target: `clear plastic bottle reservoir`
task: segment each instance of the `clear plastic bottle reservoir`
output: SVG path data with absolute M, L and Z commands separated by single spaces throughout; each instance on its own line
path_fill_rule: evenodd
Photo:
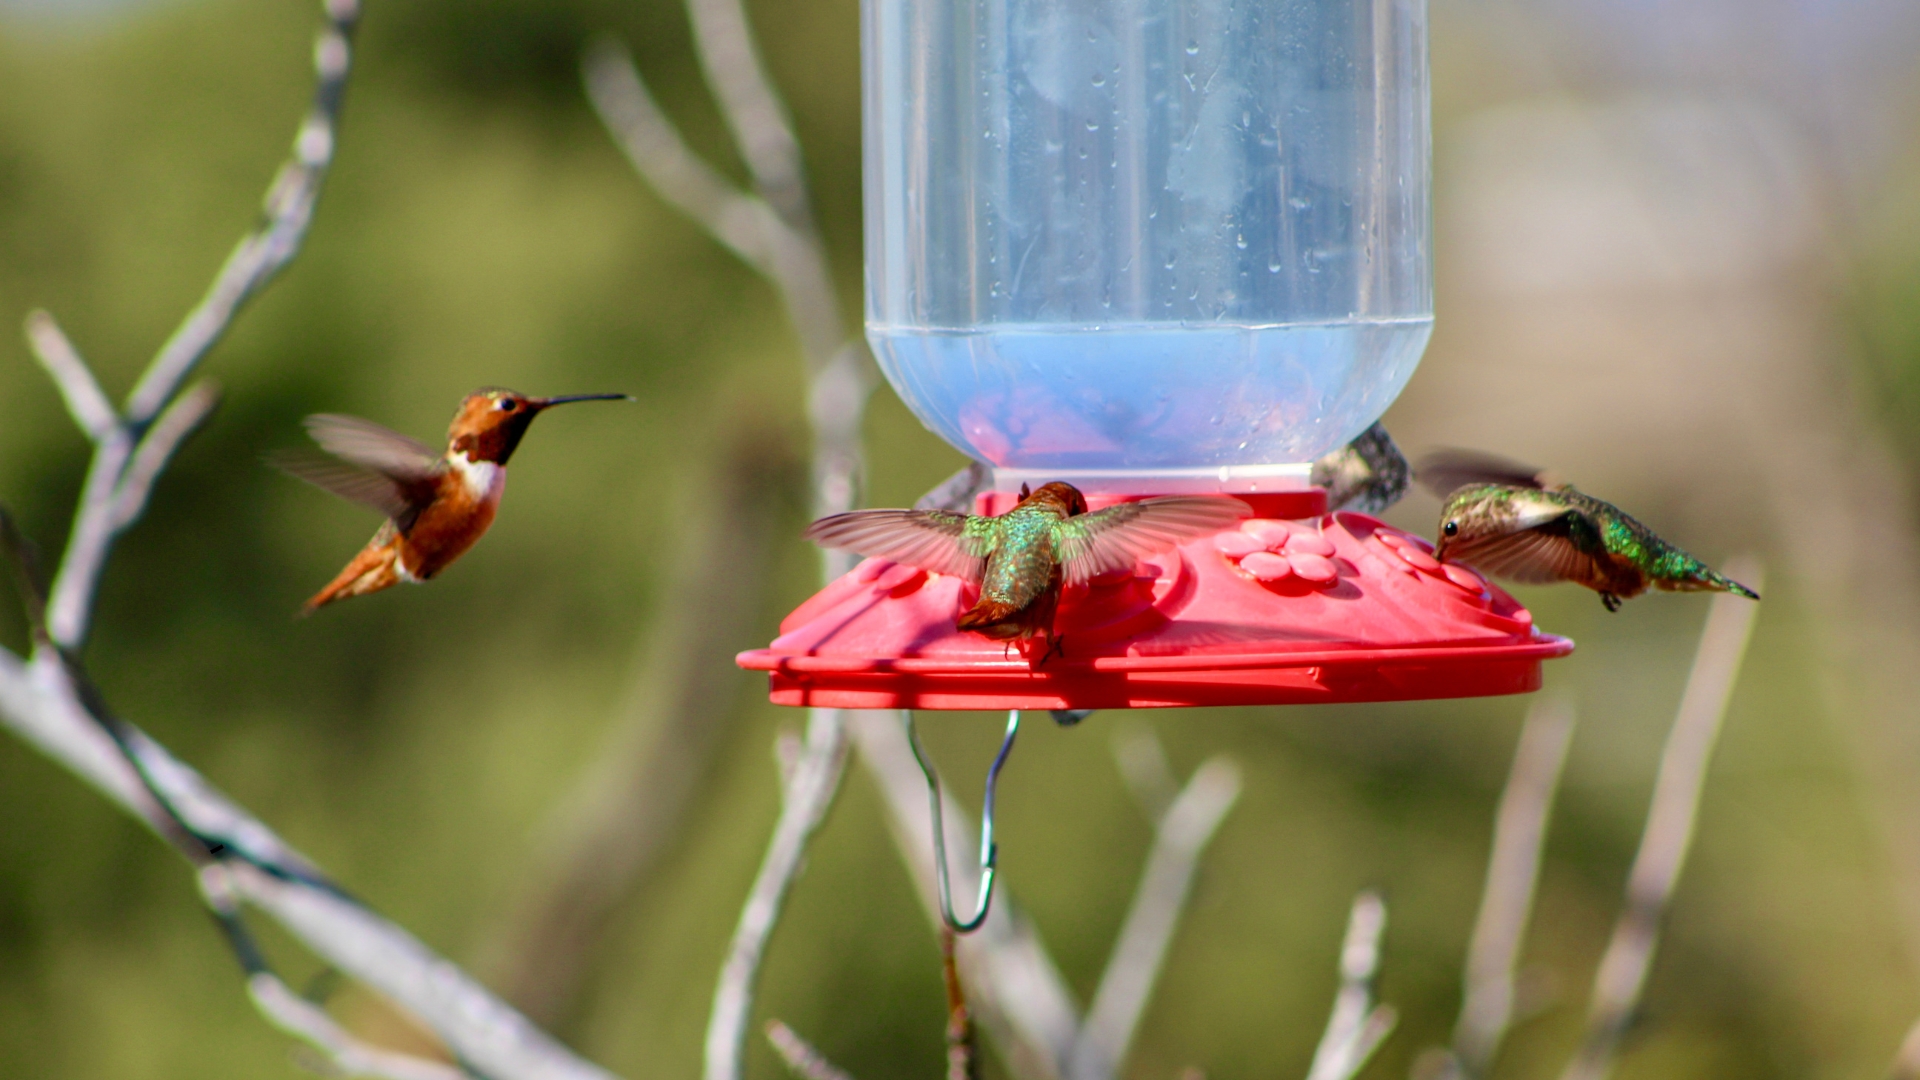
M 1150 475 L 1272 475 L 1264 466 L 1309 461 L 1359 434 L 1386 409 L 1415 369 L 1432 327 L 1426 0 L 863 0 L 867 333 L 885 374 L 922 421 L 961 450 L 1003 469 Z

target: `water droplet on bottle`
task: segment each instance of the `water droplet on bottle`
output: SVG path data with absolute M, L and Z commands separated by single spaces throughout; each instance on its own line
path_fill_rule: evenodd
M 1092 85 L 1096 87 L 1104 86 L 1106 81 L 1105 73 L 1096 71 L 1092 77 Z
M 1164 264 L 1165 268 L 1170 269 L 1174 267 L 1177 259 L 1177 251 L 1170 251 L 1166 257 Z
M 1098 122 L 1094 120 L 1088 120 L 1085 124 L 1086 130 L 1090 132 L 1094 132 L 1099 130 L 1100 126 Z
M 1298 211 L 1303 211 L 1309 208 L 1311 204 L 1309 200 L 1303 196 L 1295 195 L 1288 200 L 1291 207 Z
M 1277 257 L 1269 259 L 1267 268 L 1270 273 L 1278 273 L 1281 268 L 1281 264 Z
M 1248 246 L 1248 243 L 1243 233 L 1236 236 L 1236 247 L 1241 250 L 1245 250 Z
M 1199 51 L 1199 46 L 1197 42 L 1189 40 L 1185 50 L 1188 55 L 1197 55 Z

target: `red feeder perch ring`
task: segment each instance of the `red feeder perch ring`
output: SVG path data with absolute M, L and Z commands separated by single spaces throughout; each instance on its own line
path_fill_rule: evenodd
M 1540 662 L 1571 653 L 1573 641 L 1537 631 L 1527 610 L 1469 569 L 1433 560 L 1428 542 L 1358 513 L 1324 514 L 1324 492 L 1312 490 L 1241 497 L 1258 515 L 1239 526 L 1144 560 L 1130 572 L 1109 575 L 1063 592 L 1054 623 L 1064 651 L 1036 665 L 1002 642 L 956 628 L 955 620 L 976 598 L 971 583 L 882 559 L 867 560 L 790 613 L 770 647 L 739 654 L 742 668 L 768 671 L 774 704 L 857 708 L 964 709 L 1134 708 L 1410 700 L 1526 693 L 1541 687 Z M 1004 513 L 1013 496 L 983 494 L 978 513 Z M 1121 497 L 1088 495 L 1094 510 Z

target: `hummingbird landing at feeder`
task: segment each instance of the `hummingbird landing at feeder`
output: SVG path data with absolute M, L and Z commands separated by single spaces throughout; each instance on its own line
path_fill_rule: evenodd
M 465 398 L 449 429 L 446 451 L 438 454 L 429 446 L 367 420 L 339 414 L 314 414 L 303 421 L 311 437 L 327 454 L 294 451 L 270 456 L 268 462 L 297 478 L 386 515 L 387 521 L 333 581 L 304 604 L 303 615 L 334 601 L 380 591 L 400 582 L 426 582 L 470 548 L 491 526 L 504 490 L 506 465 L 536 415 L 554 405 L 587 400 L 633 400 L 625 394 L 594 394 L 533 398 L 500 388 L 485 388 Z
M 1623 601 L 1654 587 L 1664 591 L 1720 591 L 1759 600 L 1755 591 L 1716 572 L 1610 503 L 1585 494 L 1539 470 L 1490 455 L 1449 450 L 1424 458 L 1415 472 L 1422 484 L 1445 500 L 1434 558 L 1469 564 L 1483 572 L 1525 583 L 1573 582 L 1597 591 L 1607 611 L 1617 611 Z
M 1084 582 L 1107 572 L 1130 569 L 1140 559 L 1216 531 L 1250 515 L 1251 509 L 1239 500 L 1215 496 L 1164 496 L 1116 504 L 1091 513 L 1082 494 L 1070 484 L 1054 481 L 1030 492 L 1023 484 L 1019 503 L 1005 514 L 989 517 L 929 509 L 870 509 L 835 515 L 815 521 L 803 535 L 824 546 L 882 558 L 965 579 L 979 586 L 979 599 L 956 619 L 957 627 L 995 639 L 1026 643 L 1043 633 L 1048 645 L 1039 662 L 1061 647 L 1052 624 L 1063 585 Z

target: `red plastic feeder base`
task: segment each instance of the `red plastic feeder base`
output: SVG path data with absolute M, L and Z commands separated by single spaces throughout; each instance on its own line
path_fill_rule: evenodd
M 1032 663 L 1009 644 L 957 629 L 954 619 L 976 599 L 974 585 L 882 559 L 869 559 L 791 612 L 771 646 L 738 655 L 741 667 L 769 672 L 774 704 L 857 708 L 984 709 L 1129 708 L 1412 700 L 1526 693 L 1541 686 L 1540 662 L 1572 652 L 1571 640 L 1537 631 L 1527 610 L 1471 570 L 1434 561 L 1426 541 L 1356 513 L 1323 514 L 1324 495 L 1316 491 L 1241 496 L 1259 517 L 1063 593 L 1054 623 L 1064 652 Z M 1005 512 L 1013 497 L 991 492 L 981 498 L 980 513 Z M 1094 509 L 1120 497 L 1088 495 Z

